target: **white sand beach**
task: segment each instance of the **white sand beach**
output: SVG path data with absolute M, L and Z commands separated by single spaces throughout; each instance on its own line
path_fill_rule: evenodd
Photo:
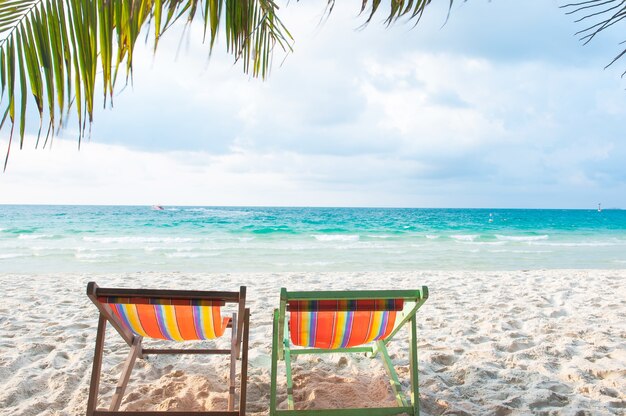
M 421 407 L 423 415 L 521 415 L 525 414 L 566 415 L 624 415 L 626 411 L 626 270 L 538 270 L 532 271 L 477 272 L 319 273 L 200 274 L 169 273 L 22 275 L 0 275 L 0 415 L 81 415 L 85 412 L 97 322 L 97 310 L 85 295 L 86 282 L 94 280 L 101 286 L 236 290 L 240 284 L 247 285 L 252 315 L 247 409 L 252 416 L 268 414 L 271 335 L 271 314 L 278 301 L 281 285 L 293 290 L 412 288 L 428 285 L 431 297 L 419 312 L 419 351 Z M 148 410 L 226 409 L 228 367 L 224 358 L 156 356 L 137 362 L 121 409 Z M 319 408 L 345 406 L 374 406 L 393 401 L 381 361 L 360 356 L 346 358 L 336 354 L 320 357 L 299 357 L 294 363 L 296 408 Z M 117 334 L 108 330 L 100 405 L 107 404 L 128 349 Z M 408 357 L 404 332 L 389 348 L 403 383 L 408 386 Z M 280 385 L 280 400 L 285 401 L 284 385 Z

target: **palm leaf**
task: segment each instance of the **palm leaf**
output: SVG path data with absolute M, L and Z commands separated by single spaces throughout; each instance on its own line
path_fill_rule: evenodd
M 73 103 L 79 126 L 79 145 L 87 126 L 93 122 L 94 103 L 97 78 L 102 82 L 105 107 L 108 96 L 111 101 L 119 69 L 126 73 L 126 81 L 132 74 L 132 60 L 137 39 L 142 29 L 148 26 L 154 27 L 154 46 L 171 25 L 182 19 L 189 23 L 198 15 L 202 15 L 209 52 L 214 46 L 221 22 L 226 36 L 226 48 L 242 65 L 244 71 L 253 75 L 267 77 L 270 65 L 270 56 L 275 45 L 290 51 L 292 37 L 276 15 L 277 6 L 271 0 L 0 0 L 0 112 L 5 113 L 2 125 L 8 116 L 10 125 L 9 150 L 13 139 L 14 125 L 19 121 L 20 148 L 24 143 L 27 109 L 34 104 L 40 116 L 40 135 L 44 120 L 48 125 L 45 146 L 49 135 L 60 128 Z
M 575 22 L 590 22 L 588 27 L 576 33 L 578 35 L 582 35 L 581 40 L 586 44 L 593 40 L 597 35 L 620 22 L 626 19 L 626 0 L 588 0 L 580 2 L 566 4 L 561 7 L 567 10 L 566 14 L 580 16 Z M 605 68 L 607 68 L 626 55 L 626 49 L 625 49 L 615 57 Z M 622 76 L 626 75 L 626 71 L 623 71 Z M 622 44 L 626 43 L 624 40 Z

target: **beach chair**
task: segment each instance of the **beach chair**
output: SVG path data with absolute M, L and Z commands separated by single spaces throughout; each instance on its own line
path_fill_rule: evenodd
M 289 416 L 325 415 L 346 416 L 358 415 L 379 416 L 400 414 L 419 415 L 419 405 L 416 313 L 428 297 L 428 289 L 424 285 L 421 290 L 343 291 L 310 291 L 290 292 L 281 288 L 280 307 L 274 311 L 271 373 L 270 416 L 282 415 Z M 304 354 L 321 354 L 326 353 L 368 353 L 373 357 L 380 354 L 386 371 L 390 378 L 391 388 L 397 403 L 395 407 L 367 408 L 295 410 L 291 364 L 291 357 Z M 409 327 L 410 389 L 408 401 L 403 390 L 386 346 L 406 323 Z M 277 410 L 277 373 L 279 361 L 285 361 L 287 392 L 287 410 Z
M 246 287 L 242 286 L 238 292 L 101 288 L 91 281 L 87 286 L 87 295 L 99 310 L 99 320 L 86 416 L 103 416 L 119 414 L 148 416 L 153 415 L 163 415 L 163 411 L 118 411 L 136 359 L 149 355 L 168 354 L 218 354 L 230 356 L 228 411 L 175 412 L 178 416 L 187 415 L 228 416 L 245 415 L 248 350 L 249 318 L 249 309 L 245 308 Z M 130 349 L 108 410 L 98 409 L 98 396 L 107 321 L 119 333 Z M 144 348 L 141 340 L 148 338 L 172 341 L 188 341 L 213 339 L 223 336 L 227 329 L 231 330 L 230 349 L 187 348 L 179 349 Z M 241 355 L 239 407 L 235 411 L 236 362 Z M 221 307 L 228 303 L 237 304 L 237 312 L 228 317 L 221 317 Z

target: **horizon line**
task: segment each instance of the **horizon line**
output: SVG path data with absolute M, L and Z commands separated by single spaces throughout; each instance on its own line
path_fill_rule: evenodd
M 20 206 L 77 207 L 85 207 L 89 206 L 100 207 L 151 207 L 155 206 L 168 207 L 197 207 L 220 208 L 295 208 L 318 209 L 451 209 L 498 210 L 587 210 L 599 211 L 597 207 L 592 208 L 570 207 L 492 207 L 453 207 L 431 206 L 367 206 L 363 205 L 347 206 L 335 205 L 337 206 L 325 206 L 321 205 L 317 206 L 293 205 L 218 205 L 176 204 L 106 204 L 99 203 L 97 204 L 77 203 L 61 204 L 53 203 L 0 203 L 0 206 Z M 620 207 L 603 207 L 600 211 L 611 210 L 624 210 Z

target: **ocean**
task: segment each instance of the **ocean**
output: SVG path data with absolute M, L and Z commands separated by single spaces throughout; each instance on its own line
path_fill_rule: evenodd
M 626 211 L 614 210 L 451 209 L 220 207 L 167 207 L 158 211 L 148 206 L 46 206 L 0 205 L 0 273 L 182 271 L 187 272 L 287 272 L 437 270 L 500 270 L 586 268 L 609 269 L 626 268 Z

